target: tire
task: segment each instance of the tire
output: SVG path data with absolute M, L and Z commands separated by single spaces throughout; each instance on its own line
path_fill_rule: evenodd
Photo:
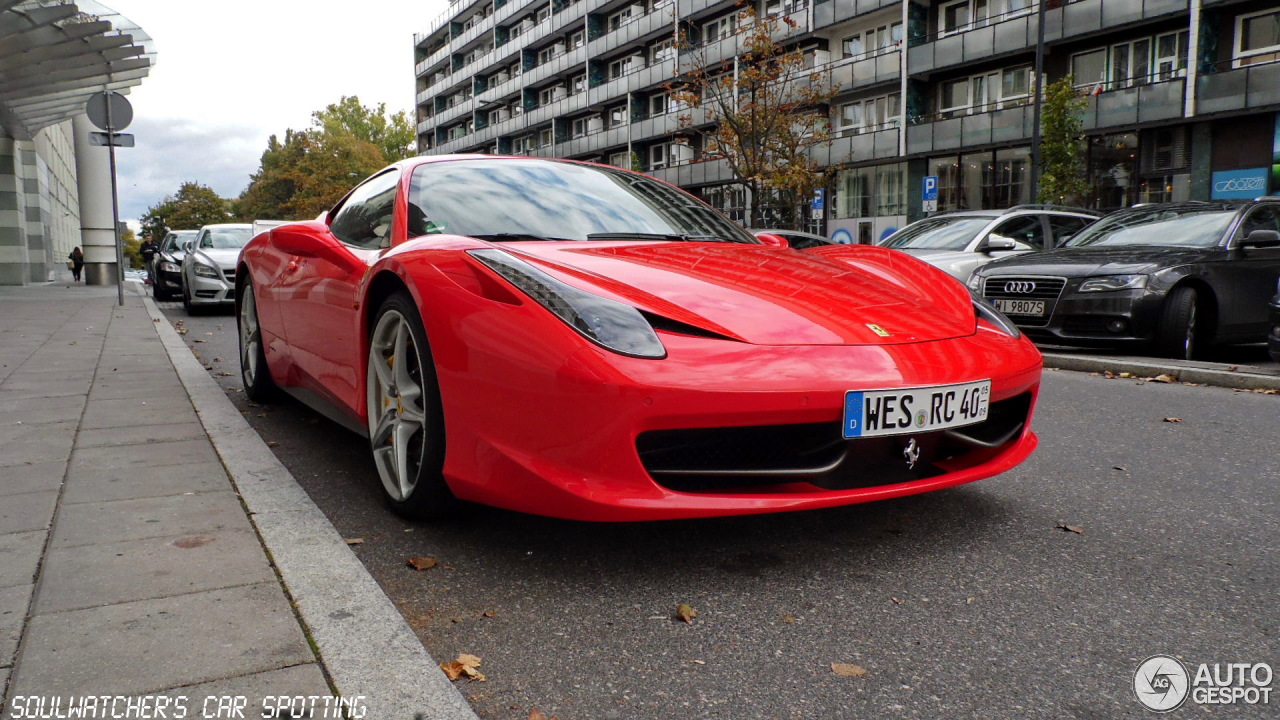
M 1157 329 L 1155 348 L 1159 356 L 1169 358 L 1187 360 L 1193 359 L 1200 350 L 1201 333 L 1199 326 L 1199 312 L 1197 291 L 1190 287 L 1177 287 L 1168 295 L 1162 310 Z
M 162 280 L 158 275 L 153 278 L 152 288 L 154 300 L 162 302 L 172 300 L 169 290 L 161 288 Z
M 184 309 L 188 315 L 193 317 L 202 314 L 202 308 L 192 303 L 187 289 L 184 283 L 184 287 L 182 293 L 182 301 Z
M 277 387 L 272 378 L 266 358 L 256 306 L 256 298 L 251 280 L 247 277 L 240 291 L 238 306 L 239 310 L 236 317 L 242 385 L 247 398 L 258 403 L 273 400 Z
M 442 474 L 445 443 L 445 427 L 436 372 L 420 315 L 412 298 L 404 293 L 396 293 L 385 300 L 378 309 L 369 338 L 367 354 L 366 399 L 371 452 L 388 505 L 397 514 L 413 520 L 437 519 L 451 514 L 457 503 Z

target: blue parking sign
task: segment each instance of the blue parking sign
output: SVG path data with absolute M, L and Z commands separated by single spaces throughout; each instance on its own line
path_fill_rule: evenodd
M 922 189 L 922 200 L 927 201 L 936 201 L 938 198 L 938 176 L 927 176 L 923 178 Z
M 816 210 L 824 210 L 825 192 L 825 188 L 817 188 L 811 203 L 811 209 Z

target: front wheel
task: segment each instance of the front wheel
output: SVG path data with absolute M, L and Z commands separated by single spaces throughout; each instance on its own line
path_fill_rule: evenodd
M 448 514 L 455 501 L 442 474 L 444 454 L 444 423 L 435 368 L 419 312 L 409 295 L 398 293 L 385 300 L 378 311 L 368 346 L 366 396 L 371 451 L 388 503 L 394 512 L 410 519 L 438 518 Z
M 1196 289 L 1189 287 L 1178 287 L 1171 292 L 1165 302 L 1159 322 L 1156 337 L 1156 349 L 1159 355 L 1163 357 L 1186 360 L 1192 360 L 1199 350 L 1200 335 L 1198 325 L 1198 299 Z
M 237 324 L 242 384 L 247 398 L 253 401 L 260 402 L 271 400 L 276 387 L 267 364 L 261 330 L 256 309 L 256 300 L 252 281 L 246 278 L 240 291 L 239 310 L 237 317 Z

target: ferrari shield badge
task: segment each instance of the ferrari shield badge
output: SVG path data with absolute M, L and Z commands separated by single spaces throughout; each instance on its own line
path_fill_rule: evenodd
M 887 331 L 877 324 L 871 323 L 867 323 L 866 326 L 876 334 L 880 337 L 888 337 L 892 334 Z

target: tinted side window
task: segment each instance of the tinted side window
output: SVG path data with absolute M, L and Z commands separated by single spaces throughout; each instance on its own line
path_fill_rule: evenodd
M 1280 212 L 1274 207 L 1263 205 L 1252 210 L 1246 217 L 1241 227 L 1239 236 L 1242 240 L 1247 237 L 1249 233 L 1255 230 L 1267 230 L 1280 231 Z
M 1050 215 L 1048 221 L 1053 240 L 1052 247 L 1060 246 L 1067 238 L 1076 234 L 1092 221 L 1090 219 L 1063 215 Z
M 394 202 L 400 173 L 394 170 L 373 177 L 353 191 L 344 204 L 336 213 L 330 225 L 331 232 L 344 243 L 370 249 L 388 246 L 393 216 Z
M 1022 245 L 1036 250 L 1044 249 L 1044 230 L 1039 216 L 1033 215 L 1026 215 L 1012 218 L 998 225 L 993 232 L 999 235 L 1011 238 Z

